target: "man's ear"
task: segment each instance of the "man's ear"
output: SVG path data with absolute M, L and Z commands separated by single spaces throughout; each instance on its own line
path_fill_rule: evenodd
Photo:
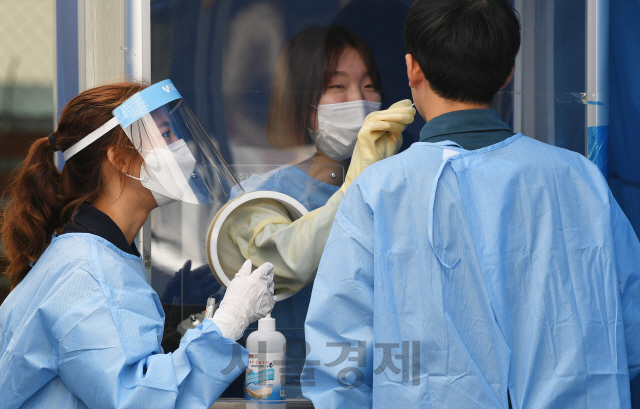
M 504 83 L 501 87 L 500 89 L 502 90 L 503 89 L 508 85 L 513 78 L 514 74 L 515 67 L 515 63 L 514 66 L 513 66 L 510 74 Z
M 405 59 L 407 67 L 407 74 L 409 81 L 409 85 L 411 88 L 415 88 L 425 79 L 424 74 L 421 68 L 418 63 L 411 54 L 406 54 Z

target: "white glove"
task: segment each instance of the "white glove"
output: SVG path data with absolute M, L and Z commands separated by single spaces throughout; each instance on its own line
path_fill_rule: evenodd
M 236 340 L 242 336 L 248 325 L 264 317 L 272 311 L 275 303 L 273 295 L 274 288 L 273 277 L 273 264 L 266 262 L 251 273 L 252 263 L 247 259 L 229 285 L 219 307 L 211 319 L 219 328 L 223 336 L 229 339 Z

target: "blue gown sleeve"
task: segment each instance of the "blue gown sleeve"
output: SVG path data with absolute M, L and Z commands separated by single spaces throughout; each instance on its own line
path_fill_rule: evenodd
M 163 322 L 154 299 L 131 291 L 109 288 L 102 285 L 100 289 L 61 316 L 52 328 L 52 335 L 57 346 L 57 372 L 66 387 L 90 408 L 209 408 L 230 382 L 238 376 L 247 362 L 247 352 L 236 343 L 222 336 L 216 325 L 208 319 L 196 329 L 187 331 L 178 349 L 174 353 L 164 354 L 159 346 L 163 328 Z
M 313 402 L 315 408 L 370 408 L 372 403 L 373 315 L 373 282 L 374 264 L 372 219 L 363 200 L 358 186 L 352 184 L 338 211 L 315 279 L 309 308 L 305 324 L 305 335 L 309 348 L 301 381 L 304 395 Z
M 621 301 L 629 374 L 631 380 L 640 373 L 640 243 L 630 223 L 611 194 L 610 193 L 615 258 Z

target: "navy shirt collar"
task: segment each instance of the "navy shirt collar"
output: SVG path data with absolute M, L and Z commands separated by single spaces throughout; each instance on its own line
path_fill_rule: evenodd
M 69 233 L 90 233 L 103 238 L 111 243 L 119 249 L 137 257 L 141 256 L 134 244 L 129 244 L 124 234 L 115 222 L 107 215 L 88 203 L 84 203 L 79 208 L 73 219 L 66 224 L 62 234 Z
M 502 121 L 496 111 L 489 109 L 475 109 L 469 110 L 456 111 L 443 114 L 432 119 L 425 124 L 420 133 L 420 142 L 438 142 L 446 140 L 451 140 L 459 144 L 466 149 L 476 149 L 496 143 L 508 138 L 514 134 L 508 125 Z

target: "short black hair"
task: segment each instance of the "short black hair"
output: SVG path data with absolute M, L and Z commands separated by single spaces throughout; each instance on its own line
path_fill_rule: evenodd
M 405 24 L 404 39 L 406 49 L 418 63 L 431 87 L 438 95 L 448 100 L 469 103 L 491 103 L 494 97 L 511 73 L 520 45 L 520 23 L 518 15 L 507 0 L 416 0 L 409 12 Z

